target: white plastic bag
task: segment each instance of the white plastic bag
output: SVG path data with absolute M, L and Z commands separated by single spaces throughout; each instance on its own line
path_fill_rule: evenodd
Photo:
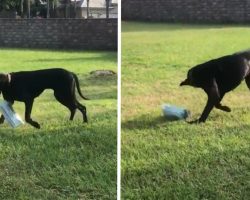
M 168 104 L 163 104 L 162 107 L 162 111 L 165 118 L 169 120 L 177 120 L 186 119 L 190 114 L 191 113 L 187 110 L 183 108 Z
M 6 121 L 14 128 L 15 128 L 23 124 L 24 124 L 24 123 L 20 116 L 16 113 L 15 112 L 12 107 L 10 103 L 4 100 L 0 104 L 0 111 L 4 116 Z

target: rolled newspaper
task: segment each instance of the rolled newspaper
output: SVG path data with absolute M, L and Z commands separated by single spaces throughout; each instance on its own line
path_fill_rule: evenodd
M 14 128 L 15 128 L 23 124 L 24 124 L 24 123 L 20 116 L 16 113 L 15 112 L 12 107 L 10 103 L 4 100 L 0 104 L 0 111 L 4 116 L 6 121 Z

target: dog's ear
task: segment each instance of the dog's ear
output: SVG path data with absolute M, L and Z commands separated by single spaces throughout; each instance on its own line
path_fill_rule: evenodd
M 190 82 L 188 78 L 186 79 L 180 83 L 180 86 L 186 85 L 190 85 Z

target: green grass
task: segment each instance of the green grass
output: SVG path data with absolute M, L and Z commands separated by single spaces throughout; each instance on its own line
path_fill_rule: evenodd
M 117 83 L 116 76 L 106 77 L 94 77 L 88 73 L 93 70 L 106 69 L 117 71 L 116 53 L 108 52 L 61 51 L 4 49 L 0 49 L 0 71 L 5 72 L 25 70 L 32 70 L 56 67 L 61 67 L 74 72 L 78 75 L 83 94 L 92 100 L 86 101 L 83 100 L 77 95 L 78 100 L 87 107 L 89 122 L 88 124 L 82 123 L 82 117 L 79 111 L 77 111 L 74 121 L 69 121 L 69 111 L 55 100 L 52 90 L 46 91 L 39 97 L 35 101 L 32 112 L 33 119 L 41 123 L 41 129 L 38 130 L 27 124 L 21 127 L 14 129 L 10 128 L 5 122 L 0 128 L 0 199 L 96 199 L 116 199 L 116 167 L 117 111 Z M 24 114 L 24 104 L 20 102 L 15 102 L 14 108 L 22 117 Z
M 244 82 L 239 87 L 225 96 L 222 103 L 232 108 L 232 113 L 227 113 L 217 110 L 213 110 L 205 124 L 193 125 L 188 124 L 183 121 L 168 122 L 161 116 L 161 104 L 169 103 L 190 109 L 192 115 L 188 120 L 197 119 L 200 115 L 206 102 L 206 95 L 202 90 L 189 87 L 179 87 L 179 83 L 186 78 L 187 71 L 190 67 L 214 58 L 249 48 L 249 42 L 250 28 L 238 26 L 202 25 L 185 25 L 177 24 L 122 22 L 122 137 L 122 199 L 176 199 L 180 200 L 211 199 L 225 200 L 232 199 L 249 199 L 250 193 L 250 94 Z

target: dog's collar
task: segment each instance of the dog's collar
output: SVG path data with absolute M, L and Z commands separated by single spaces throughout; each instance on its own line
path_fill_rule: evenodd
M 9 74 L 7 74 L 8 82 L 9 85 L 11 82 L 11 75 Z

